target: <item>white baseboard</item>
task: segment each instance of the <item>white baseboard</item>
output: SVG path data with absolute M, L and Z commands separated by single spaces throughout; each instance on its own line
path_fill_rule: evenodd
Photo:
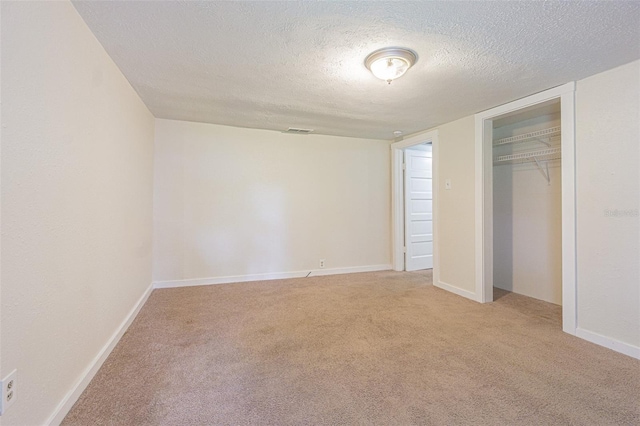
M 169 288 L 221 284 L 245 282 L 294 278 L 299 278 L 309 276 L 317 276 L 380 271 L 393 269 L 390 264 L 384 264 L 380 265 L 373 265 L 353 267 L 323 269 L 287 272 L 257 274 L 215 277 L 180 280 L 160 281 L 153 282 L 153 288 Z
M 338 268 L 313 270 L 310 276 L 321 276 L 341 274 L 357 273 L 366 272 L 374 272 L 379 271 L 392 270 L 392 264 L 383 264 L 381 265 L 373 265 L 353 267 Z
M 640 347 L 634 346 L 630 344 L 619 341 L 578 327 L 575 333 L 576 336 L 590 342 L 634 358 L 640 359 Z
M 115 332 L 104 346 L 83 372 L 71 389 L 65 396 L 44 424 L 58 426 L 63 420 L 100 368 L 133 321 L 142 307 L 146 302 L 153 289 L 151 284 L 139 299 Z
M 455 294 L 472 300 L 477 302 L 477 298 L 475 293 L 470 291 L 459 288 L 441 281 L 434 281 L 434 286 L 450 292 Z

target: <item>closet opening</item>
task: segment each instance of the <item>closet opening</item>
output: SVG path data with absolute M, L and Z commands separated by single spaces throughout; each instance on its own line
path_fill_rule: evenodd
M 493 164 L 492 170 L 493 192 L 493 287 L 559 305 L 562 305 L 562 219 L 561 172 L 562 164 L 560 143 L 561 139 L 561 108 L 559 98 L 492 119 L 493 132 L 492 145 Z
M 563 330 L 571 334 L 576 333 L 576 241 L 575 218 L 575 122 L 574 82 L 476 114 L 476 223 L 480 225 L 476 227 L 476 299 L 482 303 L 494 301 L 494 288 L 509 291 L 562 306 Z

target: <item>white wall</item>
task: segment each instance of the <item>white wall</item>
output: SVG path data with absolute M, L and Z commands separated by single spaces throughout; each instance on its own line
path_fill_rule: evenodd
M 156 120 L 154 192 L 154 282 L 200 280 L 204 283 L 242 279 L 248 275 L 267 274 L 269 278 L 284 273 L 319 269 L 319 259 L 326 259 L 326 269 L 361 267 L 390 268 L 390 149 L 387 141 L 312 135 L 302 136 L 270 131 L 168 120 Z
M 475 218 L 474 214 L 475 198 L 474 168 L 475 124 L 474 117 L 470 116 L 439 127 L 439 150 L 436 158 L 439 181 L 436 220 L 439 260 L 441 283 L 470 292 L 475 292 L 475 253 L 474 248 Z M 445 179 L 451 179 L 451 190 L 445 190 Z
M 562 303 L 562 264 L 561 161 L 549 161 L 548 168 L 551 182 L 547 181 L 535 163 L 509 164 L 511 163 L 495 164 L 493 168 L 493 216 L 494 286 L 516 293 L 557 304 Z M 558 113 L 528 119 L 494 129 L 494 140 L 561 125 Z M 525 143 L 501 145 L 493 148 L 493 157 L 546 148 L 546 145 L 533 141 Z M 555 147 L 560 145 L 559 139 L 550 141 Z
M 640 201 L 640 60 L 579 81 L 577 85 L 576 102 L 576 143 L 578 262 L 578 327 L 640 348 L 640 220 L 639 215 Z
M 153 117 L 69 2 L 2 2 L 2 182 L 1 337 L 2 376 L 18 368 L 18 399 L 2 418 L 3 426 L 44 424 L 117 330 L 151 283 Z

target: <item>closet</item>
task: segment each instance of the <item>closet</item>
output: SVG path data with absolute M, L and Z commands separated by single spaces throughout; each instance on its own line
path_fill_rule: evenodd
M 560 305 L 562 301 L 562 236 L 561 198 L 560 101 L 555 100 L 493 120 L 493 283 L 495 287 Z

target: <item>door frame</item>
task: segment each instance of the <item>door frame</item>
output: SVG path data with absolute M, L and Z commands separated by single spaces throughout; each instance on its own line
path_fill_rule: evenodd
M 429 142 L 432 146 L 432 170 L 433 214 L 432 218 L 433 224 L 433 281 L 438 283 L 439 269 L 437 220 L 438 180 L 438 130 L 430 130 L 412 136 L 390 145 L 391 152 L 392 190 L 392 265 L 394 271 L 405 271 L 404 238 L 404 228 L 405 222 L 404 205 L 403 163 L 404 149 Z
M 493 301 L 493 177 L 492 136 L 493 120 L 506 114 L 552 100 L 560 100 L 561 108 L 561 148 L 562 164 L 561 168 L 562 214 L 562 303 L 563 331 L 575 335 L 577 322 L 576 301 L 576 215 L 575 174 L 575 83 L 571 82 L 564 85 L 544 91 L 522 99 L 502 105 L 475 115 L 475 174 L 476 189 L 475 215 L 476 243 L 475 247 L 476 257 L 476 281 L 475 292 L 476 300 L 482 303 Z

